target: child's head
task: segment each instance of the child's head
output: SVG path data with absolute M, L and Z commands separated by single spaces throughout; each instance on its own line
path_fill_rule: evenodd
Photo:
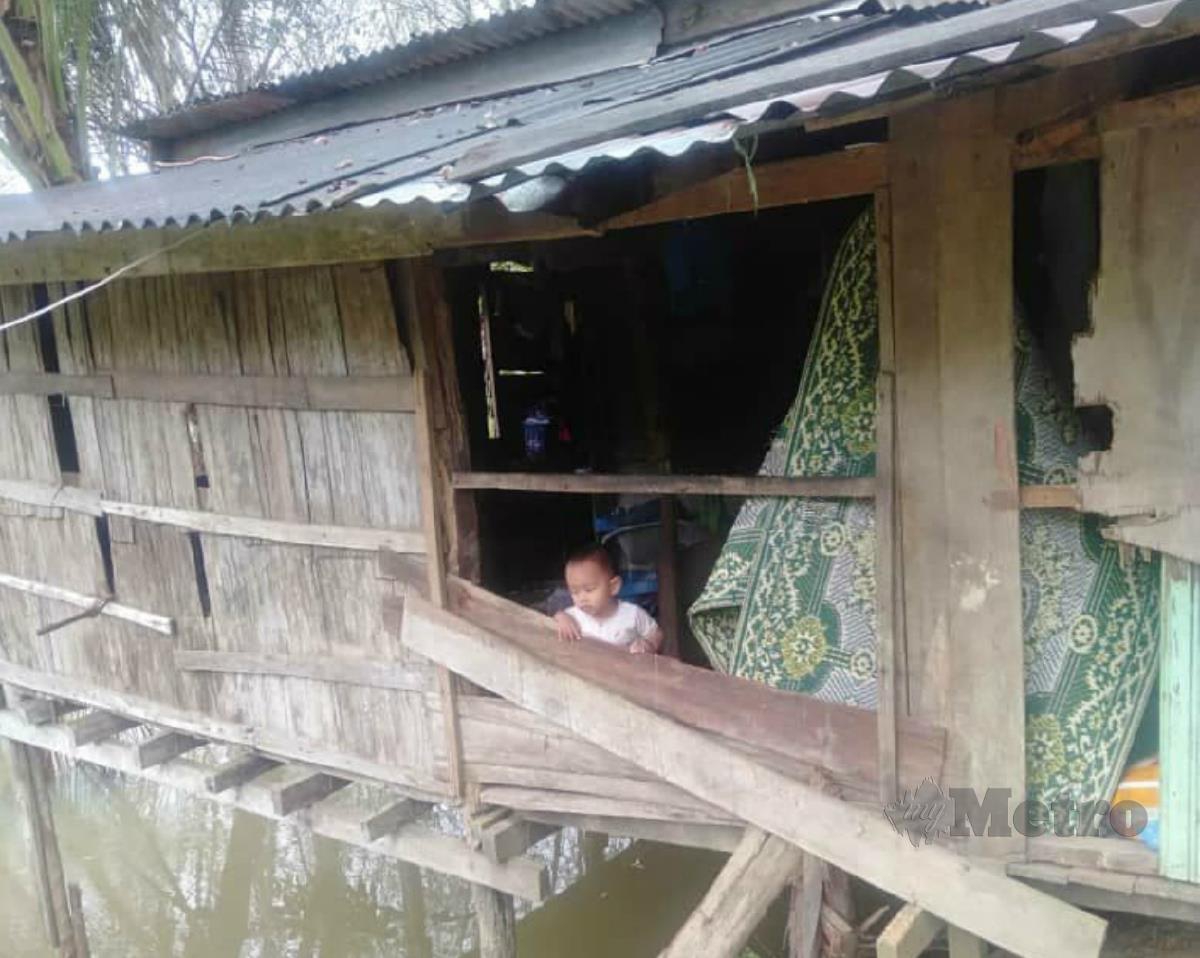
M 568 589 L 576 606 L 587 614 L 601 617 L 617 605 L 621 582 L 609 553 L 602 545 L 593 543 L 575 550 L 568 557 L 565 567 L 565 576 Z

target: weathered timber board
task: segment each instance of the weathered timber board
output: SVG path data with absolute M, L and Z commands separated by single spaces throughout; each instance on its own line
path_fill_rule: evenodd
M 804 850 L 905 899 L 917 901 L 946 920 L 1001 947 L 1028 958 L 1056 958 L 1060 955 L 1098 956 L 1106 927 L 1104 921 L 1069 907 L 937 846 L 915 847 L 893 830 L 880 813 L 858 808 L 779 773 L 731 747 L 560 668 L 552 655 L 543 656 L 410 596 L 402 627 L 402 641 L 421 653 L 476 682 L 744 820 L 800 846 Z
M 1200 401 L 1200 326 L 1194 317 L 1200 282 L 1194 266 L 1200 247 L 1200 201 L 1195 190 L 1195 170 L 1200 157 L 1200 124 L 1193 115 L 1189 124 L 1154 128 L 1119 128 L 1103 133 L 1101 173 L 1101 258 L 1090 334 L 1076 338 L 1073 351 L 1078 403 L 1109 404 L 1114 414 L 1112 447 L 1087 457 L 1080 468 L 1083 508 L 1108 514 L 1167 513 L 1200 501 L 1200 421 L 1194 413 Z

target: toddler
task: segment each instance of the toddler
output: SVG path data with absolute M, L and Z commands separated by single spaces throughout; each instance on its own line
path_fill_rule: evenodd
M 625 648 L 633 654 L 657 654 L 663 643 L 663 634 L 654 619 L 639 606 L 618 599 L 621 580 L 606 549 L 597 543 L 577 550 L 570 555 L 565 566 L 566 584 L 575 605 L 554 616 L 559 638 L 565 641 L 575 641 L 586 638 Z

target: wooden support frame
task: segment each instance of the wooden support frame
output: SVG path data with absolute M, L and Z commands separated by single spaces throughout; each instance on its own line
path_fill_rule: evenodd
M 295 656 L 273 653 L 253 653 L 179 649 L 173 655 L 175 665 L 180 671 L 231 674 L 293 677 L 367 687 L 422 693 L 431 687 L 434 678 L 430 669 L 411 664 L 364 658 L 360 660 L 346 656 Z
M 394 833 L 402 827 L 414 821 L 429 810 L 430 804 L 405 797 L 364 819 L 361 825 L 364 840 L 369 843 Z
M 336 798 L 318 803 L 290 819 L 297 826 L 338 841 L 511 894 L 536 903 L 545 900 L 550 891 L 545 868 L 541 863 L 523 857 L 498 866 L 457 838 L 414 823 L 367 843 L 362 832 L 363 809 L 355 807 L 347 809 L 336 806 Z M 31 726 L 12 710 L 0 710 L 0 738 L 5 738 L 127 774 L 270 819 L 278 819 L 269 788 L 247 779 L 239 787 L 213 792 L 208 786 L 216 770 L 185 757 L 144 769 L 139 767 L 133 747 L 109 742 L 76 747 L 65 728 L 57 726 Z
M 205 779 L 205 788 L 210 793 L 219 793 L 236 788 L 280 766 L 280 761 L 252 752 L 227 761 L 214 769 Z
M 174 731 L 164 731 L 136 746 L 137 762 L 142 769 L 168 762 L 207 743 L 198 738 Z
M 878 958 L 918 958 L 946 928 L 946 923 L 936 916 L 912 903 L 905 905 L 885 928 L 877 940 L 876 951 Z
M 151 724 L 187 733 L 208 740 L 246 747 L 264 753 L 274 760 L 299 762 L 340 775 L 389 784 L 421 800 L 435 800 L 443 795 L 440 784 L 416 779 L 410 771 L 393 763 L 378 762 L 328 748 L 282 732 L 225 721 L 121 692 L 98 688 L 80 679 L 40 672 L 0 660 L 0 681 L 46 695 L 72 700 L 93 708 L 116 713 L 134 720 L 133 724 Z
M 800 846 L 803 850 L 895 894 L 917 898 L 947 920 L 1026 958 L 1055 958 L 1062 954 L 1098 957 L 1106 923 L 1020 887 L 988 867 L 976 867 L 970 861 L 936 846 L 915 848 L 888 826 L 882 815 L 847 804 L 745 755 L 735 748 L 552 665 L 535 653 L 410 596 L 400 636 L 405 645 L 582 737 L 754 825 Z M 1022 914 L 1022 922 L 1011 921 L 1013 911 Z
M 415 411 L 412 376 L 286 376 L 218 375 L 105 372 L 84 375 L 38 372 L 7 372 L 0 375 L 0 395 L 38 395 L 190 403 L 247 408 L 274 408 L 304 411 L 347 411 L 411 413 Z
M 349 780 L 298 766 L 288 766 L 279 773 L 284 780 L 268 785 L 275 814 L 282 819 L 321 801 L 349 785 Z
M 290 545 L 301 545 L 375 552 L 381 550 L 419 555 L 427 550 L 424 533 L 414 530 L 388 530 L 291 522 L 143 504 L 107 499 L 98 491 L 31 481 L 0 479 L 0 499 L 43 508 L 58 508 L 94 516 L 120 517 L 209 534 L 253 539 Z
M 501 490 L 537 493 L 592 494 L 596 495 L 630 493 L 653 495 L 687 495 L 812 497 L 868 499 L 875 495 L 874 480 L 854 478 L 794 478 L 759 476 L 696 476 L 600 474 L 558 474 L 542 473 L 456 472 L 453 477 L 454 488 L 461 490 Z
M 896 585 L 902 566 L 899 555 L 896 477 L 895 366 L 895 334 L 892 311 L 892 257 L 890 192 L 882 188 L 874 196 L 877 263 L 878 339 L 879 369 L 876 388 L 876 473 L 875 477 L 876 595 L 878 706 L 877 711 L 880 800 L 886 804 L 896 800 L 899 792 L 899 768 L 897 732 L 897 713 L 902 709 L 898 697 L 902 672 L 898 651 L 904 648 L 903 636 L 897 639 L 897 628 L 903 629 L 904 611 L 896 609 L 904 590 Z
M 142 723 L 124 716 L 97 710 L 69 723 L 65 727 L 75 747 L 93 744 L 113 737 L 121 733 L 137 727 Z
M 887 183 L 888 147 L 884 144 L 871 144 L 838 152 L 785 160 L 753 167 L 752 175 L 740 167 L 718 176 L 678 190 L 637 209 L 621 214 L 601 223 L 605 232 L 691 219 L 870 194 Z
M 1092 868 L 1036 863 L 1013 862 L 1007 865 L 1008 873 L 1052 895 L 1086 908 L 1135 914 L 1196 924 L 1200 923 L 1200 886 L 1190 882 L 1177 881 L 1154 875 L 1130 874 Z
M 748 828 L 743 838 L 705 896 L 666 949 L 660 953 L 660 958 L 691 958 L 700 954 L 710 958 L 736 958 L 774 901 L 800 869 L 803 853 L 788 842 L 755 828 Z
M 0 586 L 85 610 L 81 618 L 92 615 L 98 615 L 121 620 L 169 637 L 174 635 L 175 625 L 172 618 L 141 610 L 98 596 L 88 595 L 50 584 L 26 579 L 0 572 Z

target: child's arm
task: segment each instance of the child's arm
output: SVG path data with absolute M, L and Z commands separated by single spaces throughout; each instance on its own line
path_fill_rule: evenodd
M 565 612 L 558 612 L 553 617 L 558 638 L 562 641 L 579 641 L 583 638 L 581 630 L 575 619 Z
M 637 639 L 628 646 L 629 652 L 633 654 L 658 654 L 664 642 L 664 636 L 660 628 L 656 624 L 652 631 L 645 636 Z
M 664 642 L 664 636 L 656 621 L 647 613 L 639 607 L 635 622 L 635 626 L 639 636 L 628 647 L 629 652 L 633 654 L 658 654 Z

